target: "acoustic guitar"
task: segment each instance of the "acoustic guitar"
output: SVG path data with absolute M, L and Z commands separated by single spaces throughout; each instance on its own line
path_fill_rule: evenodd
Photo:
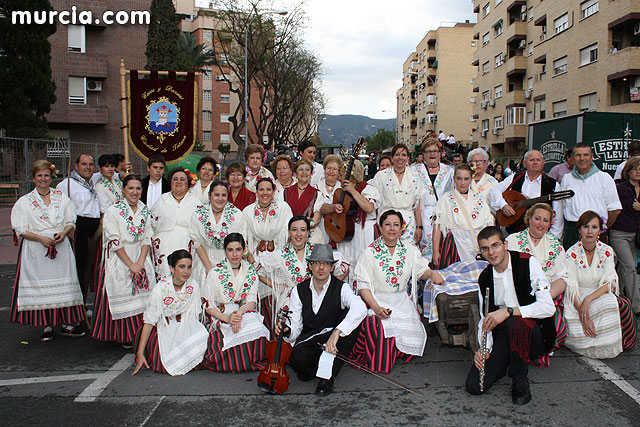
M 505 216 L 500 209 L 497 211 L 496 215 L 498 222 L 501 226 L 508 226 L 512 225 L 522 218 L 529 207 L 537 203 L 555 201 L 570 198 L 574 196 L 574 192 L 572 190 L 568 190 L 551 193 L 540 197 L 528 199 L 519 192 L 514 190 L 508 190 L 502 193 L 504 200 L 517 212 L 512 216 Z
M 325 231 L 334 242 L 350 241 L 353 237 L 354 231 L 354 220 L 359 206 L 352 196 L 341 188 L 335 190 L 333 198 L 333 204 L 339 204 L 344 207 L 343 212 L 339 214 L 335 212 L 325 215 L 324 220 Z M 354 146 L 351 154 L 351 158 L 346 169 L 345 180 L 350 180 L 352 169 L 359 153 L 364 146 L 366 141 L 364 137 L 360 137 Z

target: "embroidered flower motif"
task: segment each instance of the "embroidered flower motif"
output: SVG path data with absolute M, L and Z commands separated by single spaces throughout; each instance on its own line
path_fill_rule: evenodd
M 575 253 L 571 253 L 571 257 L 574 259 L 578 258 L 577 257 L 577 255 Z
M 281 252 L 281 256 L 282 256 L 285 262 L 285 266 L 293 282 L 299 283 L 305 280 L 311 276 L 308 266 L 305 269 L 304 274 L 301 274 L 301 269 L 297 265 L 299 261 L 291 243 L 287 243 Z M 309 257 L 313 247 L 309 242 L 306 245 L 304 258 L 305 260 Z
M 186 293 L 188 294 L 192 294 L 194 289 L 193 286 L 187 286 L 186 289 Z
M 233 223 L 234 216 L 238 210 L 235 206 L 228 202 L 223 211 L 221 219 L 221 226 L 219 230 L 212 229 L 212 223 L 210 219 L 210 215 L 211 211 L 210 207 L 210 203 L 206 203 L 195 210 L 198 215 L 198 220 L 206 235 L 209 239 L 209 241 L 217 250 L 222 248 L 224 238 L 230 233 L 230 227 Z
M 109 181 L 108 179 L 101 175 L 96 185 L 102 185 L 115 199 L 115 204 L 125 199 L 122 194 L 122 184 L 120 180 L 114 179 L 113 181 Z
M 393 263 L 393 258 L 385 244 L 383 238 L 381 237 L 374 242 L 374 257 L 379 263 L 381 270 L 385 272 L 385 282 L 396 288 L 399 288 L 398 277 L 402 277 L 403 271 L 405 265 L 407 248 L 402 241 L 398 241 L 394 255 L 397 257 L 395 269 L 391 264 Z
M 164 304 L 166 305 L 170 305 L 172 302 L 173 304 L 174 298 L 170 297 L 165 297 L 163 300 Z
M 249 265 L 245 279 L 240 290 L 235 290 L 228 262 L 225 259 L 225 261 L 216 265 L 215 272 L 218 276 L 222 290 L 222 294 L 225 298 L 224 303 L 236 303 L 241 306 L 245 304 L 246 295 L 250 293 L 251 288 L 257 284 L 257 274 L 253 266 Z M 240 299 L 236 300 L 236 295 L 241 292 Z
M 126 203 L 125 198 L 114 204 L 115 208 L 119 210 L 119 215 L 124 219 L 128 233 L 134 238 L 134 241 L 138 241 L 144 233 L 146 220 L 150 215 L 149 209 L 145 206 L 136 213 L 138 225 L 136 224 L 136 220 L 133 216 L 129 214 L 130 210 L 128 203 Z

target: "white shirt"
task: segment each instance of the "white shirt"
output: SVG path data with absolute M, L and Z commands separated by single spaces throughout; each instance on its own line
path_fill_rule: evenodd
M 562 201 L 563 206 L 564 218 L 568 221 L 577 222 L 581 214 L 588 210 L 592 210 L 602 217 L 606 219 L 609 211 L 621 210 L 622 208 L 618 195 L 616 184 L 609 174 L 599 171 L 585 180 L 577 178 L 571 172 L 563 177 L 561 188 L 563 190 L 573 190 L 576 194 L 571 198 Z
M 69 179 L 67 178 L 58 184 L 56 188 L 61 191 L 65 196 L 69 196 L 74 205 L 77 216 L 92 218 L 100 218 L 101 215 L 99 203 L 96 191 L 92 192 L 71 178 L 71 185 L 70 192 L 68 187 Z
M 627 160 L 625 160 L 617 166 L 614 176 L 614 180 L 622 179 L 622 172 L 626 164 Z
M 91 178 L 92 185 L 95 186 L 97 183 L 101 175 L 101 172 L 99 171 L 93 174 Z M 112 179 L 120 179 L 119 173 L 116 171 L 113 176 Z
M 448 138 L 445 134 L 444 132 L 441 132 L 438 137 L 439 140 L 442 141 L 447 140 Z
M 313 162 L 313 166 L 312 175 L 310 182 L 310 184 L 314 187 L 318 189 L 319 188 L 320 180 L 325 177 L 324 176 L 324 168 L 322 164 L 315 162 Z
M 147 192 L 147 206 L 150 210 L 162 195 L 162 178 L 157 183 L 153 183 L 150 179 Z
M 347 284 L 343 282 L 341 290 L 341 309 L 349 308 L 349 310 L 343 320 L 335 327 L 341 331 L 340 336 L 343 337 L 348 335 L 358 327 L 367 314 L 367 309 L 362 299 L 355 295 L 351 287 Z M 296 286 L 290 294 L 289 305 L 289 309 L 291 312 L 291 333 L 289 337 L 285 338 L 289 343 L 294 343 L 300 334 L 303 328 L 303 322 L 302 313 L 303 307 Z M 318 295 L 314 285 L 314 278 L 312 277 L 309 284 L 312 298 L 312 309 L 315 314 L 318 313 L 330 284 L 330 277 L 327 281 Z M 333 329 L 328 327 L 317 334 L 319 335 Z
M 501 209 L 507 204 L 501 194 L 512 184 L 515 174 L 511 174 L 507 178 L 493 186 L 489 192 L 489 200 L 492 211 L 496 212 Z M 521 194 L 528 199 L 540 197 L 541 195 L 542 173 L 536 179 L 531 180 L 527 172 L 524 178 Z M 559 239 L 562 239 L 564 221 L 562 207 L 563 209 L 562 201 L 555 201 L 551 203 L 555 214 L 555 221 L 551 227 L 550 232 Z M 556 182 L 554 192 L 560 191 L 561 185 Z

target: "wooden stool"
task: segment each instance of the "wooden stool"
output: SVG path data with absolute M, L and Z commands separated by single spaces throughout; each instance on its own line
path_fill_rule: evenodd
M 444 293 L 440 294 L 436 297 L 436 303 L 439 319 L 435 325 L 443 345 L 454 346 L 464 346 L 470 349 L 475 353 L 479 348 L 477 335 L 478 329 L 478 323 L 480 318 L 478 306 L 478 297 L 477 290 L 460 295 L 449 295 Z M 449 328 L 457 325 L 467 325 L 469 329 L 457 333 L 449 331 Z

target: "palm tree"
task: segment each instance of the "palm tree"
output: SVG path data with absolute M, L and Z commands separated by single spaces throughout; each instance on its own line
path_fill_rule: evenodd
M 204 67 L 209 66 L 215 63 L 215 53 L 211 50 L 206 49 L 204 44 L 197 44 L 195 39 L 191 33 L 181 32 L 178 39 L 177 50 L 177 54 L 175 62 L 175 70 L 180 71 L 204 71 Z

